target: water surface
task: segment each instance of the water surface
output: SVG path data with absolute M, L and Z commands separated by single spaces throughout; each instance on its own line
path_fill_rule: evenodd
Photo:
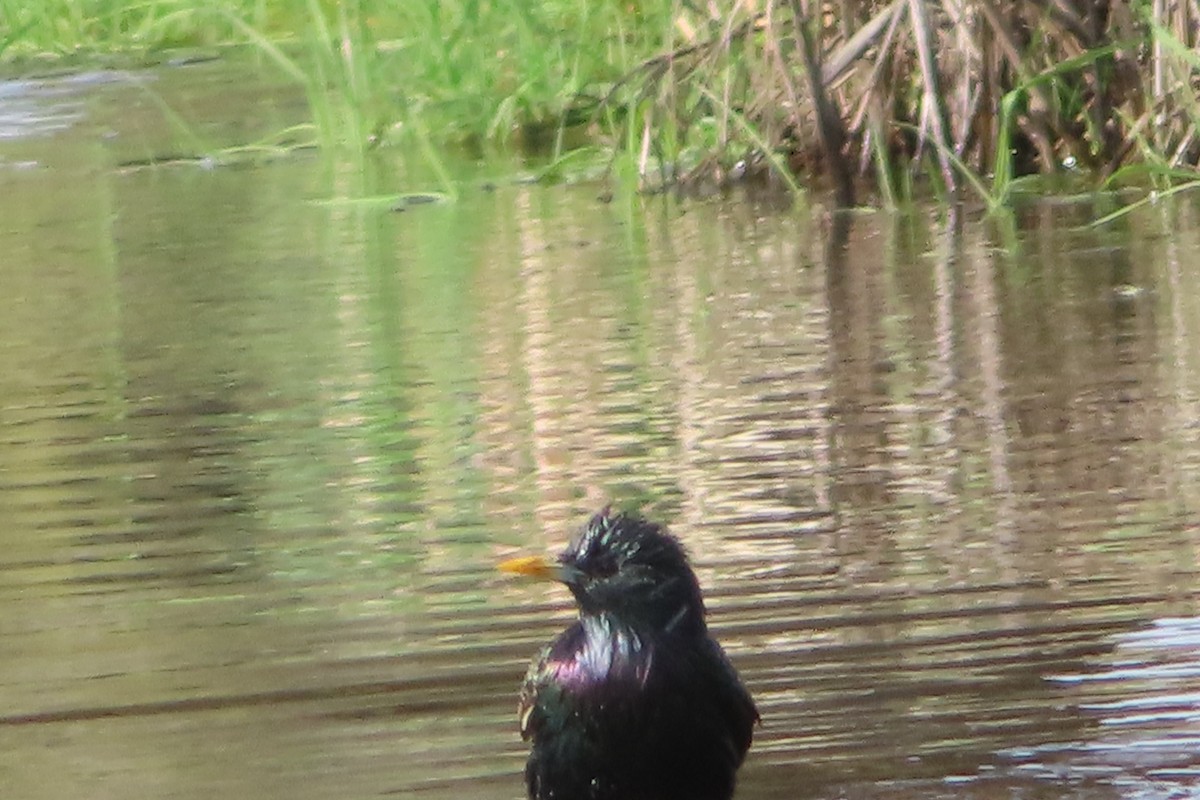
M 218 62 L 146 72 L 27 78 L 0 91 L 0 507 L 0 785 L 16 798 L 520 797 L 524 747 L 515 733 L 515 692 L 529 657 L 571 617 L 567 592 L 500 579 L 491 565 L 518 550 L 556 549 L 596 506 L 611 499 L 666 520 L 690 548 L 708 596 L 713 625 L 758 700 L 763 720 L 743 773 L 738 798 L 1174 798 L 1200 795 L 1200 626 L 1196 591 L 1200 484 L 1200 213 L 1187 200 L 1151 206 L 1104 228 L 1086 224 L 1115 208 L 1113 198 L 1025 203 L 1011 225 L 971 216 L 855 214 L 838 220 L 806 204 L 790 210 L 743 199 L 679 203 L 660 198 L 600 203 L 597 187 L 547 188 L 494 179 L 518 168 L 454 163 L 461 197 L 396 213 L 350 201 L 370 194 L 434 189 L 419 161 L 395 154 L 361 160 L 309 155 L 224 166 L 205 160 L 163 115 L 164 104 L 217 144 L 240 143 L 303 118 L 297 92 Z

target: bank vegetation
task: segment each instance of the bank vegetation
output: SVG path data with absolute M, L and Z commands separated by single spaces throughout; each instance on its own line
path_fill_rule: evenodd
M 303 0 L 202 2 L 198 0 L 46 0 L 40 3 L 0 0 L 0 56 L 12 62 L 40 53 L 69 54 L 249 44 L 304 86 L 313 109 L 313 140 L 325 146 L 375 147 L 416 138 L 426 154 L 448 145 L 543 148 L 554 166 L 545 175 L 570 176 L 570 163 L 644 190 L 712 190 L 745 180 L 827 187 L 843 205 L 873 199 L 892 205 L 919 191 L 976 193 L 990 204 L 1004 203 L 1016 186 L 1082 184 L 1095 188 L 1130 182 L 1162 189 L 1191 185 L 1200 155 L 1198 93 L 1200 3 L 1195 0 L 671 0 L 651 4 L 620 0 Z

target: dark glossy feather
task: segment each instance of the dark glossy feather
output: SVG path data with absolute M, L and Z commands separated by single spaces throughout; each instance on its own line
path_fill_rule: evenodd
M 757 713 L 751 698 L 719 645 L 708 636 L 698 585 L 680 545 L 657 526 L 630 515 L 597 514 L 559 560 L 575 577 L 567 582 L 581 605 L 580 619 L 557 637 L 531 666 L 520 695 L 521 735 L 533 743 L 525 774 L 531 800 L 727 800 L 732 796 L 736 773 L 750 745 Z

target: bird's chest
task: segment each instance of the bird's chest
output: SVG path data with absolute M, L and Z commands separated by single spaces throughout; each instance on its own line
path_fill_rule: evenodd
M 523 735 L 544 740 L 562 738 L 596 741 L 603 739 L 613 730 L 628 731 L 630 720 L 646 702 L 646 688 L 654 670 L 654 650 L 634 631 L 609 625 L 601 621 L 584 621 L 570 629 L 554 643 L 531 669 L 522 693 L 521 724 Z

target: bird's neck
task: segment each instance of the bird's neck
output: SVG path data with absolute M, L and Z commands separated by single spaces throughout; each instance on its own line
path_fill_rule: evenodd
M 704 611 L 689 604 L 680 603 L 672 609 L 660 607 L 640 612 L 636 609 L 624 609 L 580 610 L 580 622 L 588 637 L 596 641 L 611 639 L 619 641 L 650 641 L 680 637 L 704 636 L 707 632 Z
M 558 682 L 579 692 L 590 693 L 590 687 L 636 684 L 644 685 L 653 661 L 651 644 L 643 634 L 610 612 L 581 614 L 579 622 L 561 637 L 552 653 L 551 668 Z

